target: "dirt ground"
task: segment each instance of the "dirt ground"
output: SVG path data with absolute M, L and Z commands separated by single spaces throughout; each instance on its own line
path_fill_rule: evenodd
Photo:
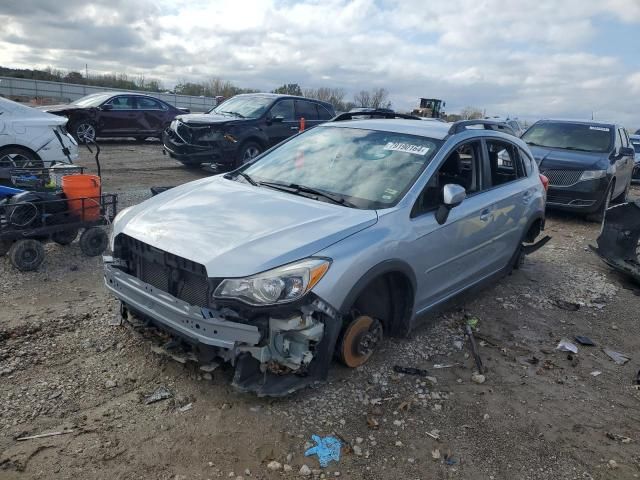
M 637 328 L 640 289 L 607 268 L 589 249 L 600 227 L 577 218 L 550 214 L 546 232 L 554 237 L 547 246 L 528 258 L 525 267 L 420 327 L 410 339 L 390 339 L 366 366 L 352 371 L 335 364 L 327 384 L 278 401 L 234 392 L 230 387 L 231 370 L 222 368 L 208 374 L 155 353 L 145 336 L 130 326 L 109 326 L 119 307 L 102 286 L 101 259 L 83 257 L 76 242 L 70 246 L 47 245 L 47 259 L 37 273 L 17 273 L 3 257 L 0 264 L 0 478 L 123 479 L 272 479 L 315 478 L 380 479 L 624 479 L 640 477 L 640 394 L 635 378 L 640 368 Z M 190 170 L 162 155 L 159 142 L 104 142 L 102 159 L 104 190 L 119 193 L 123 206 L 144 200 L 150 186 L 182 183 L 207 175 L 203 172 Z M 338 435 L 345 444 L 340 461 L 320 470 L 316 457 L 303 456 L 312 435 Z M 485 383 L 473 382 L 474 363 L 462 330 L 468 317 L 477 318 L 481 357 L 487 369 Z M 585 334 L 598 345 L 580 346 L 577 356 L 555 350 L 559 340 Z M 621 367 L 604 355 L 604 346 L 629 355 L 632 359 Z M 396 374 L 394 365 L 427 369 L 430 377 Z M 164 386 L 172 397 L 147 405 L 143 398 Z M 20 437 L 63 431 L 56 436 L 17 441 Z M 92 168 L 91 156 L 83 152 L 81 163 Z

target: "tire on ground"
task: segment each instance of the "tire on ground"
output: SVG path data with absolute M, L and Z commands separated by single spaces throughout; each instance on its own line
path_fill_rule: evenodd
M 35 270 L 41 265 L 44 260 L 45 254 L 44 247 L 40 241 L 32 239 L 23 239 L 15 242 L 11 247 L 9 251 L 9 257 L 11 262 L 14 267 L 21 271 L 31 271 Z
M 80 247 L 83 253 L 88 256 L 97 256 L 104 252 L 108 244 L 108 236 L 102 228 L 98 227 L 90 227 L 81 234 L 79 242 L 80 243 Z
M 252 140 L 248 140 L 241 145 L 237 152 L 236 157 L 236 166 L 240 166 L 250 161 L 257 156 L 263 151 L 263 147 L 257 142 Z

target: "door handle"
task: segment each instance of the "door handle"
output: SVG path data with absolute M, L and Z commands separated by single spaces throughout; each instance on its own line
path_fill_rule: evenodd
M 491 212 L 489 208 L 482 210 L 481 214 L 480 215 L 480 220 L 483 221 L 488 221 L 491 215 Z
M 289 128 L 291 129 L 289 130 L 295 130 L 295 131 L 299 130 L 299 127 L 293 126 Z

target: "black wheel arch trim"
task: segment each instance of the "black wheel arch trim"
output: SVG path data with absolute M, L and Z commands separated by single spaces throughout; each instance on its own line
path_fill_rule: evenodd
M 400 273 L 407 277 L 411 285 L 413 296 L 413 303 L 415 303 L 415 295 L 417 282 L 415 273 L 412 267 L 405 261 L 398 259 L 392 259 L 379 263 L 367 271 L 355 284 L 346 296 L 339 308 L 339 312 L 343 315 L 348 314 L 351 307 L 358 297 L 373 280 L 383 275 L 391 273 Z M 411 309 L 413 314 L 414 304 Z

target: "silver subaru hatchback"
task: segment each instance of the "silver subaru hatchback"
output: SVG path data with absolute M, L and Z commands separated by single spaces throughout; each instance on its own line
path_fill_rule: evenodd
M 121 212 L 114 223 L 111 244 L 113 255 L 105 258 L 105 284 L 121 302 L 123 318 L 136 317 L 173 336 L 201 364 L 224 360 L 235 368 L 233 385 L 240 390 L 277 397 L 326 378 L 334 354 L 348 367 L 357 367 L 369 359 L 385 335 L 406 335 L 421 317 L 467 289 L 494 280 L 518 265 L 522 256 L 545 243 L 534 243 L 544 226 L 546 185 L 525 142 L 503 131 L 503 124 L 485 120 L 454 123 L 422 122 L 410 117 L 357 120 L 346 114 L 285 141 L 236 171 L 178 186 Z

